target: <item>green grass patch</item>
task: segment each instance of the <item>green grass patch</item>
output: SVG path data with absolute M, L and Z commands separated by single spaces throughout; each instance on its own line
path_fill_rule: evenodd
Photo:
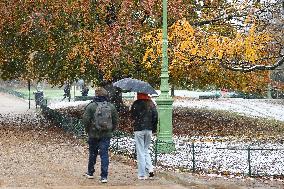
M 36 90 L 35 88 L 31 88 L 30 92 L 28 89 L 29 88 L 1 88 L 1 91 L 23 98 L 27 100 L 29 99 L 29 94 L 31 100 L 34 100 L 35 97 L 34 92 L 36 92 Z M 44 98 L 48 100 L 58 100 L 63 98 L 64 92 L 63 87 L 61 88 L 57 88 L 53 87 L 55 88 L 46 88 L 43 90 Z M 74 99 L 74 96 L 81 96 L 81 92 L 80 89 L 76 89 L 72 88 L 71 91 L 71 98 Z M 94 93 L 94 89 L 90 89 L 89 95 L 93 95 Z

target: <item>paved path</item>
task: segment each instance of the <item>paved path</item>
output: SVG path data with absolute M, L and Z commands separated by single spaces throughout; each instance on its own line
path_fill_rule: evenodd
M 35 107 L 35 103 L 32 99 L 30 102 L 30 109 L 29 106 L 29 101 L 27 100 L 22 99 L 12 95 L 0 92 L 0 114 L 11 114 L 16 113 L 14 114 L 30 113 L 34 112 L 36 110 Z

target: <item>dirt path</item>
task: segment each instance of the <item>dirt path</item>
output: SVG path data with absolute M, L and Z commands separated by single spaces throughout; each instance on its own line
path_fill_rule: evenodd
M 45 120 L 38 116 L 38 111 L 33 108 L 27 111 L 28 102 L 5 94 L 0 94 L 0 134 L 1 138 L 0 143 L 0 188 L 14 189 L 18 188 L 25 189 L 43 188 L 66 189 L 104 188 L 117 189 L 125 189 L 129 188 L 136 189 L 161 189 L 165 188 L 180 189 L 184 188 L 197 189 L 245 189 L 249 188 L 266 189 L 272 188 L 283 189 L 283 181 L 275 182 L 260 181 L 253 179 L 228 179 L 197 175 L 192 174 L 158 170 L 156 179 L 152 180 L 140 181 L 137 179 L 136 166 L 135 162 L 131 164 L 122 162 L 127 160 L 118 158 L 112 154 L 109 173 L 109 181 L 106 185 L 102 185 L 99 181 L 99 177 L 100 169 L 98 164 L 96 168 L 95 179 L 91 180 L 84 177 L 83 174 L 86 170 L 87 162 L 87 146 L 85 142 L 77 139 L 57 128 L 53 127 Z
M 91 180 L 86 179 L 82 174 L 86 171 L 87 159 L 87 145 L 84 143 L 80 143 L 74 138 L 58 129 L 46 129 L 30 128 L 26 129 L 12 128 L 1 128 L 0 131 L 1 138 L 0 145 L 0 160 L 0 185 L 3 187 L 43 187 L 66 186 L 85 186 L 100 185 L 99 180 L 100 169 L 98 164 L 96 170 L 95 179 Z M 162 177 L 154 180 L 145 182 L 139 181 L 136 177 L 136 168 L 129 166 L 111 159 L 108 186 L 133 185 L 169 185 L 174 183 Z

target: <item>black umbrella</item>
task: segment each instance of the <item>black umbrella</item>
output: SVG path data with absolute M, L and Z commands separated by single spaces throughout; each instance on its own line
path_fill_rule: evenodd
M 123 90 L 135 92 L 139 93 L 152 94 L 158 94 L 155 90 L 149 83 L 136 79 L 129 78 L 125 78 L 113 83 L 113 87 L 114 86 L 121 88 Z

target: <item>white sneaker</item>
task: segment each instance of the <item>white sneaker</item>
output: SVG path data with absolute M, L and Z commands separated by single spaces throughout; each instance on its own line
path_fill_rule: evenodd
M 89 179 L 94 179 L 94 176 L 87 173 L 85 173 L 85 176 Z
M 145 176 L 138 176 L 138 180 L 146 180 L 149 179 Z
M 101 183 L 107 183 L 108 182 L 106 178 L 102 178 L 101 181 Z

